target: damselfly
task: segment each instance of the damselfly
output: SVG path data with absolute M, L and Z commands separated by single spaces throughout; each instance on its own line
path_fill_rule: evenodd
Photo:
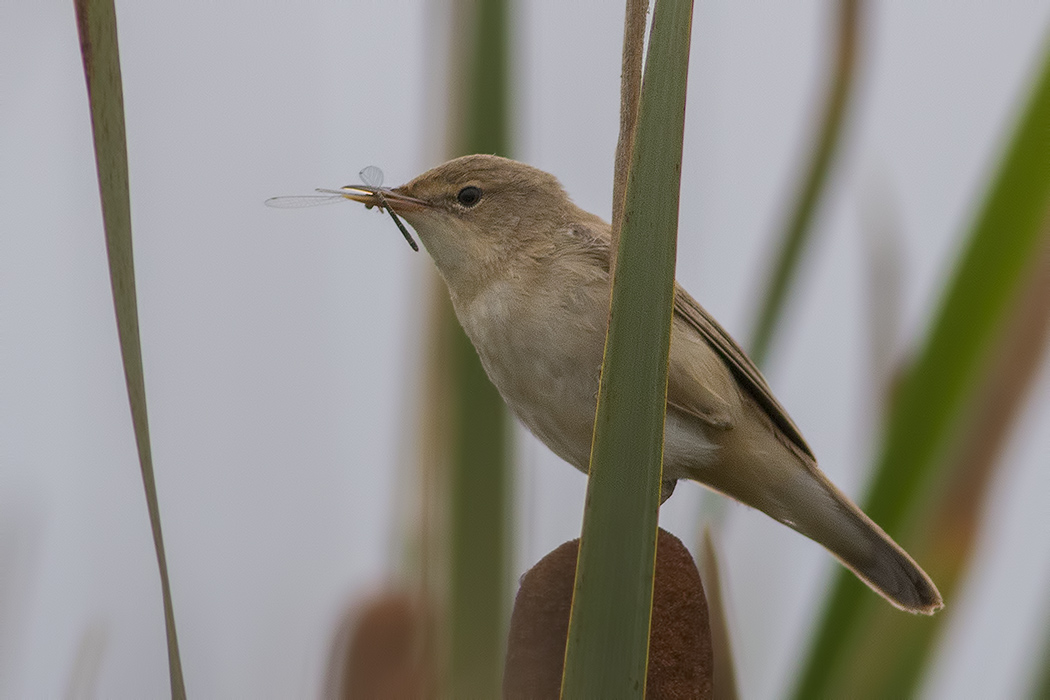
M 339 189 L 328 189 L 318 188 L 315 195 L 289 196 L 280 196 L 267 199 L 264 203 L 268 206 L 276 208 L 301 208 L 334 203 L 342 201 L 361 201 L 369 208 L 376 206 L 387 211 L 413 250 L 418 252 L 419 247 L 403 223 L 388 203 L 382 187 L 383 173 L 380 168 L 370 165 L 359 172 L 363 185 L 349 185 Z

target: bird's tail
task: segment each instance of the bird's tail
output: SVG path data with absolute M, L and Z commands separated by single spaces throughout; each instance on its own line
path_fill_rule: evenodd
M 863 581 L 893 605 L 907 612 L 930 615 L 944 606 L 941 595 L 930 578 L 903 549 L 822 474 L 814 468 L 810 473 L 812 479 L 801 487 L 813 491 L 808 502 L 810 507 L 799 513 L 794 513 L 790 526 L 824 546 Z
M 708 479 L 703 481 L 760 510 L 825 547 L 872 589 L 898 608 L 911 613 L 932 614 L 943 606 L 942 598 L 933 582 L 908 554 L 821 473 L 817 467 L 792 453 L 791 465 L 767 463 L 756 467 L 759 474 L 752 474 L 745 492 L 736 495 L 738 483 L 717 484 Z M 781 453 L 772 461 L 783 462 L 789 455 Z M 764 485 L 758 490 L 754 486 L 757 482 Z

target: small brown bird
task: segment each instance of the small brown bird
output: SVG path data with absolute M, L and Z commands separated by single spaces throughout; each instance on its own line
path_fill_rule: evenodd
M 415 229 L 447 284 L 457 317 L 477 350 L 487 374 L 520 420 L 560 457 L 587 473 L 610 297 L 610 225 L 573 204 L 555 176 L 521 163 L 485 154 L 456 158 L 393 190 L 369 186 L 343 188 L 343 196 L 399 214 Z M 871 588 L 903 611 L 931 614 L 943 606 L 942 599 L 931 580 L 906 553 L 820 472 L 814 455 L 754 364 L 733 340 L 689 294 L 676 285 L 665 430 L 662 502 L 671 495 L 678 478 L 690 478 L 759 510 L 824 546 Z

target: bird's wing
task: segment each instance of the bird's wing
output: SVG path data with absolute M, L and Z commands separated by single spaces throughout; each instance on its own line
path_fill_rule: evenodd
M 675 316 L 697 332 L 710 345 L 729 368 L 741 387 L 754 399 L 780 431 L 806 455 L 815 461 L 815 457 L 803 438 L 800 431 L 774 396 L 760 371 L 731 337 L 681 286 L 676 284 L 676 290 L 674 306 Z
M 705 339 L 691 329 L 686 321 L 675 317 L 670 350 L 667 401 L 668 405 L 699 420 L 709 426 L 721 430 L 726 430 L 734 427 L 734 417 L 739 411 L 737 382 L 717 353 Z

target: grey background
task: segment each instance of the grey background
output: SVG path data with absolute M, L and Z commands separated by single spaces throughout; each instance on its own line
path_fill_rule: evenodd
M 420 2 L 117 2 L 126 104 L 140 318 L 155 460 L 188 692 L 194 697 L 310 697 L 318 694 L 334 623 L 352 602 L 380 588 L 396 564 L 395 505 L 403 498 L 414 438 L 426 256 L 413 255 L 387 220 L 352 205 L 288 212 L 262 207 L 265 197 L 347 184 L 365 164 L 378 164 L 395 185 L 440 162 L 444 8 Z M 0 5 L 0 697 L 56 697 L 78 687 L 108 698 L 164 697 L 168 685 L 159 589 L 123 383 L 104 252 L 88 111 L 71 1 Z M 1050 27 L 1050 4 L 1036 0 L 972 3 L 872 3 L 860 86 L 845 148 L 768 377 L 835 481 L 852 495 L 862 492 L 878 432 L 865 291 L 872 210 L 898 224 L 903 308 L 900 337 L 886 340 L 898 355 L 913 347 L 938 294 Z M 704 2 L 696 4 L 681 211 L 678 279 L 734 333 L 743 338 L 823 83 L 831 4 L 806 0 L 792 3 Z M 1049 375 L 1043 371 L 989 497 L 975 568 L 950 606 L 946 638 L 923 692 L 930 698 L 1010 697 L 1022 692 L 1047 619 L 1050 564 Z M 515 10 L 516 156 L 559 176 L 578 204 L 607 216 L 616 132 L 622 5 L 534 0 Z M 835 564 L 819 547 L 756 512 L 732 506 L 721 543 L 743 697 L 778 698 L 789 684 Z M 515 577 L 556 545 L 579 534 L 585 479 L 518 429 L 518 536 Z M 701 487 L 684 483 L 662 512 L 662 524 L 693 544 Z

